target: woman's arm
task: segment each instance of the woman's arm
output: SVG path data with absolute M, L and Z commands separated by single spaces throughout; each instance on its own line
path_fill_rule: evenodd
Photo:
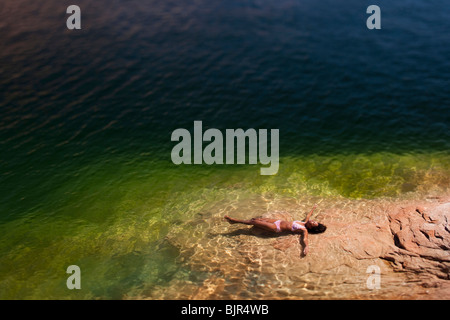
M 315 208 L 316 208 L 317 204 L 315 204 L 312 209 L 307 216 L 304 222 L 307 223 L 310 218 L 312 214 L 313 213 Z
M 303 255 L 307 255 L 308 251 L 309 251 L 308 242 L 308 232 L 307 230 L 303 230 L 303 234 L 299 236 L 302 238 L 303 246 Z

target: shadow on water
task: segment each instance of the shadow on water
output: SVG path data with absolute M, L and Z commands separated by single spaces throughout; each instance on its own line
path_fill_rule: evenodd
M 214 234 L 210 233 L 208 234 L 215 236 L 221 236 L 229 238 L 236 237 L 245 236 L 256 237 L 262 239 L 275 239 L 278 241 L 273 244 L 274 248 L 283 251 L 287 249 L 292 243 L 292 238 L 293 234 L 289 232 L 283 232 L 277 233 L 269 232 L 254 226 L 250 228 L 242 228 L 234 230 L 224 233 L 218 233 Z M 298 237 L 298 242 L 301 247 L 301 252 L 300 257 L 302 258 L 306 256 L 303 251 L 305 247 L 304 239 L 303 234 L 299 235 L 296 234 L 295 237 Z
M 289 235 L 290 234 L 286 232 L 280 233 L 273 233 L 259 229 L 255 227 L 250 227 L 252 228 L 243 228 L 231 231 L 226 233 L 221 233 L 215 234 L 213 235 L 219 236 L 219 235 L 227 237 L 231 237 L 244 235 L 249 236 L 255 236 L 261 238 L 277 238 L 283 236 Z

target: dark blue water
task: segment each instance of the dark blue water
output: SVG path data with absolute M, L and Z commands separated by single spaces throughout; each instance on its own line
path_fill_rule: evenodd
M 78 131 L 76 143 L 108 125 L 108 139 L 103 139 L 101 150 L 132 144 L 147 150 L 156 144 L 167 146 L 167 138 L 175 127 L 192 127 L 193 120 L 202 120 L 207 126 L 220 128 L 253 127 L 280 128 L 285 153 L 294 153 L 346 150 L 448 150 L 449 130 L 449 10 L 444 1 L 407 1 L 397 5 L 387 1 L 377 2 L 382 11 L 382 30 L 366 29 L 367 1 L 348 1 L 344 3 L 307 1 L 241 1 L 213 2 L 159 1 L 79 2 L 82 12 L 82 30 L 70 31 L 65 29 L 65 3 L 49 1 L 44 5 L 21 5 L 7 1 L 3 4 L 2 27 L 2 128 L 9 124 L 9 130 L 1 130 L 7 149 L 21 138 L 11 139 L 20 128 L 36 127 L 36 121 L 49 130 L 35 130 L 51 146 L 71 138 Z
M 190 199 L 185 192 L 230 183 L 228 169 L 174 167 L 170 161 L 171 133 L 176 128 L 193 129 L 193 120 L 202 120 L 204 128 L 275 128 L 280 130 L 280 156 L 283 160 L 277 180 L 271 180 L 275 190 L 294 190 L 298 185 L 284 186 L 291 172 L 302 171 L 305 185 L 310 187 L 325 183 L 327 192 L 353 197 L 393 196 L 413 190 L 418 183 L 431 176 L 425 189 L 437 185 L 441 187 L 449 182 L 450 118 L 450 6 L 444 0 L 376 1 L 231 1 L 77 1 L 82 13 L 82 30 L 66 30 L 68 1 L 29 2 L 4 0 L 0 6 L 0 221 L 6 223 L 29 218 L 49 226 L 36 231 L 36 235 L 51 234 L 55 218 L 82 219 L 95 224 L 116 217 L 117 199 L 126 198 L 132 211 L 159 214 L 180 196 Z M 381 30 L 368 30 L 366 9 L 371 3 L 381 7 Z M 3 237 L 2 253 L 9 252 L 32 227 L 18 222 L 17 239 Z M 37 235 L 35 240 L 41 251 L 49 245 Z M 11 289 L 3 297 L 25 297 Z M 4 276 L 13 270 L 9 265 L 0 270 Z M 242 176 L 242 181 L 253 181 L 253 176 Z M 54 234 L 65 235 L 64 229 L 57 229 Z M 141 204 L 148 195 L 152 204 Z M 97 296 L 113 296 L 100 290 Z M 23 253 L 28 264 L 33 258 Z M 130 200 L 125 196 L 132 193 L 136 197 Z M 75 230 L 86 230 L 75 223 Z M 95 237 L 80 233 L 93 241 Z

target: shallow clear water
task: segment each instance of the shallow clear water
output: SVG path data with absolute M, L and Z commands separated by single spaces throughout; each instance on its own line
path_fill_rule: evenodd
M 382 11 L 382 30 L 369 31 L 365 26 L 367 2 L 347 1 L 341 4 L 331 1 L 232 1 L 212 3 L 208 1 L 107 1 L 78 1 L 82 14 L 82 30 L 70 31 L 65 28 L 67 1 L 47 1 L 43 4 L 7 0 L 0 4 L 0 222 L 0 298 L 121 298 L 129 296 L 158 296 L 159 288 L 181 281 L 202 284 L 211 274 L 184 261 L 190 257 L 167 242 L 167 236 L 190 228 L 186 221 L 194 221 L 201 234 L 223 222 L 213 219 L 214 225 L 201 223 L 236 208 L 246 210 L 243 216 L 254 216 L 253 208 L 268 199 L 294 199 L 299 204 L 315 199 L 355 199 L 402 198 L 417 194 L 438 194 L 447 190 L 450 180 L 449 126 L 450 10 L 444 1 L 378 1 Z M 170 161 L 171 133 L 176 128 L 192 129 L 194 120 L 202 120 L 205 128 L 276 128 L 280 130 L 280 168 L 277 176 L 261 176 L 257 165 L 176 166 Z M 81 267 L 83 291 L 69 291 L 66 287 L 66 267 L 73 264 Z M 215 257 L 203 262 L 213 264 Z

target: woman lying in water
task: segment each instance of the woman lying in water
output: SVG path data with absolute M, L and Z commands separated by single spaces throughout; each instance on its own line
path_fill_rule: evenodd
M 315 205 L 304 221 L 296 221 L 290 222 L 282 220 L 273 219 L 269 218 L 253 218 L 249 220 L 241 220 L 225 216 L 224 217 L 230 224 L 239 223 L 254 226 L 261 229 L 275 233 L 288 232 L 296 234 L 302 234 L 304 246 L 303 253 L 305 256 L 308 252 L 308 233 L 314 233 L 312 234 L 322 233 L 326 230 L 326 226 L 310 219 L 313 212 L 317 205 Z

